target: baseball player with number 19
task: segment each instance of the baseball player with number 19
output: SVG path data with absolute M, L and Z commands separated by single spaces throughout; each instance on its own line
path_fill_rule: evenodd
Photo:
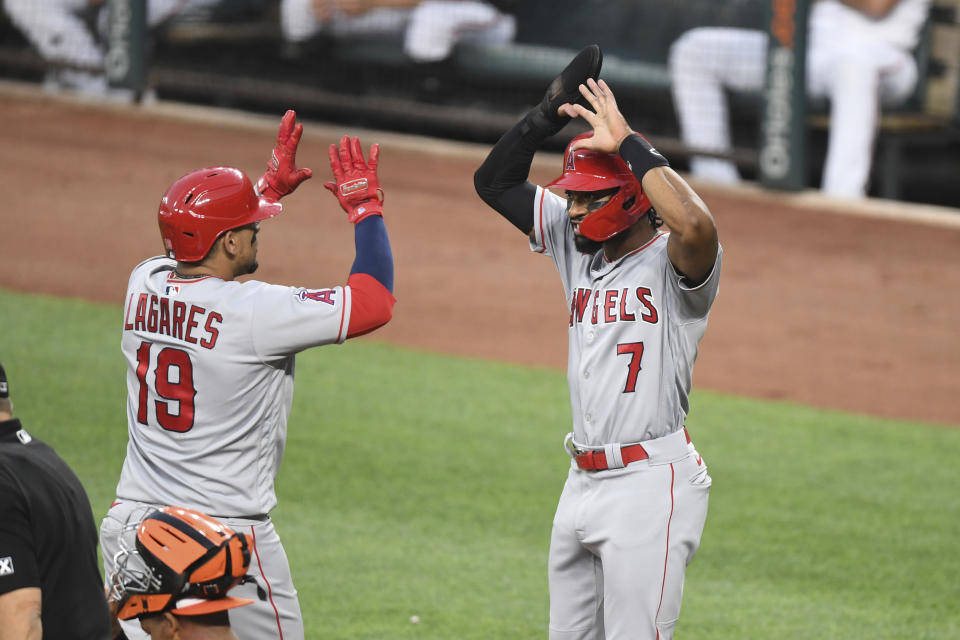
M 251 572 L 257 581 L 237 587 L 237 595 L 257 601 L 230 614 L 240 640 L 272 638 L 295 640 L 304 638 L 302 618 L 286 555 L 268 513 L 277 505 L 274 482 L 282 458 L 293 391 L 295 354 L 310 347 L 338 343 L 381 327 L 392 318 L 394 268 L 391 248 L 382 216 L 382 192 L 377 174 L 379 146 L 374 144 L 366 162 L 358 139 L 345 137 L 328 151 L 334 180 L 326 183 L 355 227 L 356 257 L 346 285 L 314 289 L 235 280 L 256 270 L 260 222 L 281 213 L 281 200 L 312 174 L 296 167 L 296 152 L 303 130 L 292 110 L 284 116 L 268 170 L 254 186 L 244 173 L 232 167 L 201 168 L 178 179 L 162 198 L 157 218 L 168 257 L 150 258 L 133 269 L 127 290 L 121 347 L 127 362 L 127 405 L 129 441 L 115 501 L 100 527 L 105 575 L 112 575 L 121 531 L 131 515 L 147 507 L 175 504 L 209 514 L 251 539 Z M 123 629 L 130 639 L 144 637 L 132 624 Z
M 584 49 L 549 87 L 543 101 L 500 139 L 474 176 L 479 196 L 528 236 L 532 251 L 551 257 L 559 272 L 570 308 L 568 378 L 574 429 L 563 442 L 572 462 L 555 515 L 549 555 L 550 639 L 671 639 L 679 614 L 685 570 L 699 544 L 706 516 L 711 479 L 685 428 L 693 366 L 717 289 L 722 257 L 716 226 L 705 204 L 644 138 L 630 129 L 605 81 L 596 82 L 603 57 L 596 45 Z M 567 147 L 562 176 L 546 186 L 564 190 L 566 198 L 526 181 L 536 149 L 574 117 L 585 118 L 594 132 L 576 137 Z

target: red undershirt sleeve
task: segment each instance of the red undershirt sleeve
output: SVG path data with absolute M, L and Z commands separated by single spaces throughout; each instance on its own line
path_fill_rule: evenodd
M 352 302 L 347 339 L 366 334 L 386 324 L 392 317 L 392 310 L 396 300 L 387 288 L 375 278 L 365 273 L 353 273 L 348 277 L 347 285 L 351 288 L 352 296 Z

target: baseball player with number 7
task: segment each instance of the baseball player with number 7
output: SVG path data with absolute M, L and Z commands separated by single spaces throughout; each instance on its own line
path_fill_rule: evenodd
M 311 347 L 339 343 L 382 326 L 392 317 L 394 268 L 391 248 L 382 216 L 383 195 L 377 173 L 380 146 L 373 145 L 367 162 L 358 139 L 345 137 L 328 149 L 334 180 L 326 183 L 355 227 L 356 256 L 346 284 L 328 288 L 291 287 L 235 278 L 256 272 L 260 223 L 281 213 L 280 199 L 292 193 L 312 172 L 296 166 L 296 152 L 303 131 L 292 110 L 284 115 L 267 172 L 254 184 L 240 169 L 216 166 L 192 172 L 175 181 L 160 201 L 158 220 L 167 256 L 150 258 L 133 269 L 126 293 L 121 348 L 127 362 L 127 405 L 129 441 L 114 503 L 102 523 L 101 538 L 105 575 L 112 575 L 120 536 L 128 519 L 145 508 L 176 504 L 213 516 L 235 531 L 250 536 L 252 582 L 236 588 L 238 596 L 256 600 L 252 605 L 231 611 L 231 621 L 240 640 L 275 638 L 295 640 L 305 637 L 301 613 L 285 552 L 269 515 L 277 503 L 274 482 L 283 453 L 293 391 L 295 354 Z M 129 623 L 124 630 L 131 639 L 145 636 Z
M 549 555 L 550 620 L 549 637 L 554 640 L 591 639 L 670 639 L 679 615 L 685 570 L 699 544 L 706 516 L 711 479 L 685 428 L 694 362 L 718 288 L 722 253 L 714 220 L 702 200 L 645 138 L 629 129 L 609 86 L 598 78 L 603 58 L 597 45 L 585 48 L 549 87 L 542 101 L 498 141 L 474 176 L 479 196 L 527 236 L 531 250 L 551 257 L 560 275 L 569 308 L 568 380 L 574 428 L 563 443 L 572 461 L 555 515 Z M 562 175 L 545 188 L 526 181 L 533 157 L 543 141 L 576 117 L 585 119 L 594 131 L 574 138 L 566 149 Z M 548 188 L 563 190 L 563 197 Z

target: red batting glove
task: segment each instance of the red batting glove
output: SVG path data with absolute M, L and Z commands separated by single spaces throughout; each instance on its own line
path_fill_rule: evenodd
M 282 119 L 275 146 L 268 164 L 268 169 L 257 181 L 256 190 L 261 195 L 274 200 L 278 200 L 290 194 L 304 181 L 312 177 L 312 171 L 308 168 L 296 169 L 296 153 L 303 129 L 302 124 L 295 124 L 296 116 L 294 110 L 288 110 Z
M 332 143 L 329 148 L 329 159 L 335 181 L 324 182 L 324 186 L 336 196 L 342 208 L 347 212 L 349 221 L 355 224 L 372 215 L 382 215 L 383 192 L 377 174 L 377 167 L 380 149 L 378 144 L 373 144 L 370 151 L 369 163 L 365 162 L 362 149 L 358 137 L 351 138 L 344 136 L 338 145 Z

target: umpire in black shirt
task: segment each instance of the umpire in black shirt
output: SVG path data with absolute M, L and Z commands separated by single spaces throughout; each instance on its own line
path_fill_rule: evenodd
M 19 419 L 13 418 L 6 374 L 0 365 L 0 638 L 35 640 L 104 640 L 110 638 L 111 625 L 97 555 L 98 537 L 89 500 L 78 478 L 53 449 L 24 430 Z

